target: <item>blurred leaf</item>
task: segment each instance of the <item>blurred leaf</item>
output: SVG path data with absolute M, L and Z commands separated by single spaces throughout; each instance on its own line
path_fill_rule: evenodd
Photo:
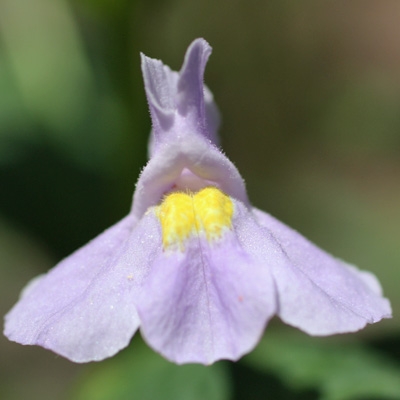
M 135 338 L 131 346 L 116 357 L 97 365 L 79 386 L 75 396 L 72 396 L 74 400 L 107 400 L 111 399 L 116 400 L 134 399 L 143 400 L 173 399 L 178 400 L 222 400 L 230 398 L 230 389 L 225 370 L 224 365 L 220 363 L 212 366 L 192 365 L 178 366 L 164 359 Z
M 0 34 L 20 92 L 26 106 L 31 114 L 55 131 L 64 132 L 66 126 L 74 122 L 71 117 L 79 118 L 84 108 L 92 85 L 89 65 L 81 38 L 68 3 L 64 0 L 39 0 L 32 2 L 25 0 L 3 0 L 0 4 Z
M 320 400 L 341 400 L 364 399 L 400 399 L 400 366 L 394 364 L 392 360 L 366 347 L 353 343 L 332 343 L 331 339 L 311 338 L 298 335 L 276 334 L 268 333 L 255 351 L 245 358 L 247 364 L 265 372 L 277 374 L 285 384 L 298 390 L 316 387 L 321 393 Z

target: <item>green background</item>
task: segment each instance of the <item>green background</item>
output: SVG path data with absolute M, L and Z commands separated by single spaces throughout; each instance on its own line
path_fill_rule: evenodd
M 0 338 L 0 397 L 6 399 L 172 399 L 176 400 L 207 399 L 323 399 L 328 400 L 365 399 L 400 399 L 400 325 L 396 316 L 399 309 L 400 166 L 400 3 L 395 1 L 366 1 L 212 0 L 200 1 L 176 0 L 0 0 L 0 311 L 3 316 L 16 301 L 20 290 L 28 280 L 44 271 L 128 213 L 136 179 L 146 159 L 150 121 L 141 77 L 139 52 L 162 60 L 176 70 L 180 68 L 186 48 L 195 37 L 204 37 L 214 49 L 206 71 L 206 82 L 212 90 L 223 117 L 221 136 L 223 149 L 245 178 L 252 204 L 271 213 L 331 253 L 376 274 L 392 304 L 395 316 L 359 333 L 328 338 L 311 338 L 273 319 L 257 349 L 238 363 L 222 362 L 211 367 L 195 366 L 176 367 L 149 350 L 137 334 L 130 347 L 111 360 L 85 365 L 76 365 L 40 348 L 24 347 Z

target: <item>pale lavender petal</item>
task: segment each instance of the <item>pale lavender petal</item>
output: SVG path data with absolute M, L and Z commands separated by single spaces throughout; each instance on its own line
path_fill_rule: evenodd
M 204 87 L 204 94 L 205 108 L 207 131 L 207 136 L 212 143 L 218 146 L 220 142 L 218 132 L 221 122 L 221 118 L 219 110 L 216 104 L 212 93 L 205 84 Z M 149 137 L 148 146 L 148 157 L 149 159 L 153 157 L 157 149 L 157 143 L 154 130 L 152 130 Z M 177 79 L 178 75 L 175 71 L 171 71 L 171 76 Z M 146 62 L 150 62 L 147 60 L 152 60 L 147 58 Z
M 168 131 L 174 125 L 174 113 L 176 109 L 176 95 L 177 89 L 178 73 L 173 71 L 159 60 L 150 58 L 141 53 L 141 64 L 146 94 L 152 118 L 154 140 L 153 147 L 156 146 L 156 137 L 162 135 L 163 131 Z
M 208 132 L 206 128 L 206 121 L 203 78 L 206 64 L 212 49 L 204 39 L 196 39 L 189 47 L 186 53 L 183 65 L 179 73 L 173 71 L 159 60 L 150 58 L 142 54 L 142 68 L 146 92 L 152 117 L 153 127 L 156 142 L 166 140 L 168 136 L 165 132 L 172 131 L 177 135 L 183 135 L 201 134 L 208 138 Z M 179 126 L 182 132 L 177 132 Z
M 381 296 L 381 289 L 378 281 L 371 273 L 363 272 L 333 257 L 317 247 L 298 233 L 264 212 L 254 209 L 254 214 L 258 221 L 265 229 L 265 235 L 270 237 L 278 243 L 287 260 L 286 263 L 279 262 L 275 263 L 271 258 L 269 262 L 277 287 L 279 298 L 279 304 L 278 313 L 284 322 L 295 326 L 312 335 L 326 335 L 359 330 L 369 323 L 374 323 L 382 319 L 391 317 L 391 309 L 389 301 Z M 264 253 L 260 247 L 260 256 Z
M 168 143 L 163 143 L 143 170 L 137 183 L 132 209 L 133 215 L 139 219 L 149 207 L 156 205 L 163 197 L 165 193 L 169 192 L 177 182 L 185 169 L 205 181 L 210 182 L 229 195 L 239 200 L 248 206 L 249 203 L 244 182 L 239 172 L 230 160 L 205 138 L 199 135 L 182 136 L 181 138 L 171 138 Z M 189 185 L 187 189 L 192 190 Z
M 206 128 L 205 113 L 204 90 L 203 84 L 205 67 L 212 50 L 208 43 L 203 39 L 196 39 L 189 47 L 186 53 L 183 65 L 179 73 L 179 78 L 177 86 L 177 101 L 178 113 L 184 117 L 188 121 L 191 126 L 192 130 L 197 131 L 203 135 L 208 136 Z
M 243 251 L 233 233 L 228 233 L 221 241 L 210 245 L 205 238 L 193 238 L 184 253 L 178 252 L 167 252 L 161 255 L 155 260 L 149 279 L 146 283 L 138 304 L 138 309 L 141 320 L 141 332 L 148 344 L 168 359 L 179 364 L 195 362 L 206 364 L 210 364 L 220 359 L 236 360 L 255 347 L 262 334 L 267 322 L 276 311 L 275 290 L 269 270 L 262 264 Z M 239 219 L 235 223 L 242 223 Z
M 145 267 L 142 263 L 154 251 L 154 235 L 157 235 L 157 223 L 153 214 L 146 215 L 133 229 L 134 220 L 130 215 L 63 261 L 38 281 L 33 283 L 6 317 L 5 334 L 12 340 L 23 344 L 40 345 L 77 362 L 97 361 L 113 355 L 126 346 L 139 326 L 139 320 L 134 304 L 134 298 Z M 123 261 L 127 252 L 132 258 L 130 265 Z M 136 259 L 139 264 L 133 266 Z
M 172 71 L 160 61 L 142 55 L 142 66 L 146 90 L 153 121 L 153 135 L 149 143 L 150 160 L 142 172 L 137 184 L 132 207 L 132 213 L 137 219 L 141 218 L 148 208 L 159 203 L 165 194 L 181 185 L 184 180 L 186 190 L 195 190 L 210 184 L 216 186 L 229 195 L 239 200 L 247 206 L 249 205 L 244 182 L 235 166 L 216 146 L 216 136 L 219 123 L 219 115 L 211 93 L 203 84 L 204 71 L 211 49 L 205 39 L 197 39 L 188 48 L 181 71 L 177 73 Z
M 142 69 L 147 97 L 152 118 L 153 127 L 149 142 L 149 157 L 153 156 L 161 143 L 169 140 L 173 137 L 178 138 L 195 135 L 200 135 L 215 144 L 219 143 L 217 132 L 220 124 L 220 118 L 218 109 L 213 99 L 212 93 L 203 83 L 205 67 L 211 51 L 209 44 L 203 39 L 195 39 L 188 48 L 181 70 L 177 72 L 173 71 L 159 60 L 150 58 L 141 53 Z
M 373 292 L 379 296 L 383 296 L 383 291 L 379 281 L 376 276 L 372 273 L 368 271 L 359 270 L 358 268 L 343 261 L 342 262 L 344 267 L 345 267 L 364 281 L 364 282 Z

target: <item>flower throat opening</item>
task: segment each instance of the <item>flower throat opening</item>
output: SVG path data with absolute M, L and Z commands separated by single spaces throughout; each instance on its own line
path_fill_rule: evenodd
M 185 250 L 184 244 L 191 235 L 205 236 L 208 241 L 212 242 L 221 237 L 224 231 L 231 228 L 233 211 L 233 203 L 230 197 L 215 187 L 207 187 L 195 193 L 174 192 L 166 196 L 160 205 L 156 207 L 155 212 L 161 223 L 163 243 L 164 250 Z

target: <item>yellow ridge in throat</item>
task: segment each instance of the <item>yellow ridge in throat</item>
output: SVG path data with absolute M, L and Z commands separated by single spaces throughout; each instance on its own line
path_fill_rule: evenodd
M 161 204 L 156 207 L 156 214 L 160 220 L 162 228 L 163 243 L 164 249 L 179 249 L 184 252 L 184 242 L 189 238 L 191 234 L 205 234 L 207 240 L 211 242 L 221 237 L 224 229 L 231 228 L 233 209 L 233 203 L 229 196 L 225 194 L 216 187 L 207 187 L 196 193 L 192 193 L 174 192 L 165 197 Z

